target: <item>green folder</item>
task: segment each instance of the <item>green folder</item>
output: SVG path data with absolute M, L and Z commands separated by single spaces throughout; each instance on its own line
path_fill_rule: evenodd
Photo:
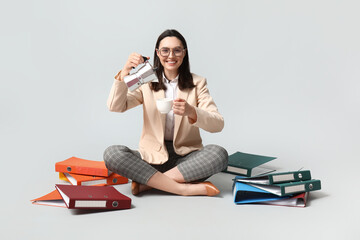
M 272 184 L 289 182 L 300 181 L 311 180 L 311 175 L 310 170 L 303 170 L 301 171 L 284 172 L 276 173 L 272 173 L 260 176 L 254 177 L 249 177 L 240 179 L 238 180 L 245 183 L 262 184 Z
M 310 170 L 304 170 L 300 171 L 286 172 L 270 174 L 269 177 L 269 184 L 281 183 L 286 182 L 300 181 L 311 180 L 311 174 Z
M 254 176 L 261 175 L 267 173 L 269 173 L 275 171 L 274 169 L 270 169 L 262 167 L 261 165 L 272 160 L 276 159 L 276 157 L 271 157 L 252 154 L 245 153 L 241 152 L 234 152 L 236 153 L 230 155 L 228 159 L 228 165 L 226 170 L 224 171 L 226 172 L 235 174 L 249 177 Z
M 294 194 L 302 192 L 307 192 L 319 190 L 321 189 L 321 181 L 316 179 L 312 179 L 312 180 L 293 182 L 270 185 L 256 184 L 246 183 L 252 186 L 276 195 L 281 196 L 285 196 Z

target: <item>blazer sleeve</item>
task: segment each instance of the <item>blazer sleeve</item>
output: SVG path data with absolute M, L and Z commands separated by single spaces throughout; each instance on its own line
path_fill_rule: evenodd
M 213 133 L 215 132 L 219 132 L 223 129 L 224 125 L 224 120 L 222 116 L 218 111 L 217 107 L 211 96 L 207 87 L 207 82 L 205 78 L 196 83 L 197 93 L 197 105 L 195 109 L 197 116 L 197 121 L 192 125 L 201 128 L 206 131 Z
M 141 89 L 141 87 L 132 92 L 128 90 L 127 86 L 126 86 L 125 82 L 119 80 L 119 78 L 121 71 L 115 76 L 115 79 L 111 88 L 109 96 L 108 95 L 107 105 L 110 111 L 115 112 L 124 112 L 127 110 L 139 105 L 143 103 L 143 97 Z

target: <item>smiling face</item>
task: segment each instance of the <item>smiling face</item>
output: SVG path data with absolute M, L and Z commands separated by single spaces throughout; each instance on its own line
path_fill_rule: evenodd
M 164 73 L 166 77 L 170 80 L 174 78 L 178 75 L 179 71 L 179 67 L 180 67 L 183 61 L 186 52 L 182 43 L 177 37 L 165 37 L 165 38 L 161 40 L 157 51 L 157 56 L 159 57 L 160 61 L 160 62 L 164 68 Z M 162 56 L 166 51 L 166 49 L 169 54 L 168 56 Z

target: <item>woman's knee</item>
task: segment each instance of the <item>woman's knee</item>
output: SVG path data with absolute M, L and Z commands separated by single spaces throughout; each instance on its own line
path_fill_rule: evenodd
M 105 163 L 106 167 L 111 170 L 114 166 L 115 165 L 119 165 L 121 160 L 121 159 L 125 159 L 120 156 L 122 156 L 124 152 L 128 151 L 128 149 L 126 146 L 120 145 L 111 145 L 113 146 L 109 146 L 104 152 L 103 158 Z
M 216 156 L 214 159 L 216 165 L 219 170 L 220 171 L 224 170 L 227 166 L 228 162 L 228 153 L 226 149 L 218 145 L 211 144 L 213 145 L 208 145 L 210 151 Z

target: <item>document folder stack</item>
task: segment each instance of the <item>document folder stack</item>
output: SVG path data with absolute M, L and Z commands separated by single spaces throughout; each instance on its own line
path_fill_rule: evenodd
M 59 173 L 59 179 L 68 182 L 67 184 L 55 184 L 55 190 L 39 198 L 31 200 L 33 204 L 63 207 L 71 209 L 127 209 L 131 207 L 131 199 L 121 193 L 111 185 L 115 185 L 128 183 L 128 179 L 125 177 L 109 171 L 106 167 L 104 162 L 83 159 L 74 157 L 55 163 L 55 171 Z
M 264 175 L 253 177 L 236 176 L 233 185 L 233 190 L 234 202 L 237 204 L 244 204 L 248 203 L 265 204 L 285 206 L 305 207 L 309 193 L 309 192 L 319 190 L 321 189 L 321 181 L 317 179 L 312 179 L 311 176 L 310 170 L 302 170 L 304 171 L 283 172 Z
M 59 172 L 59 176 L 60 180 L 64 180 L 69 182 L 73 185 L 91 186 L 102 185 L 114 185 L 127 183 L 128 179 L 122 176 L 112 172 L 107 169 L 103 161 L 96 161 L 83 159 L 75 157 L 72 157 L 60 162 L 55 163 L 55 171 Z

